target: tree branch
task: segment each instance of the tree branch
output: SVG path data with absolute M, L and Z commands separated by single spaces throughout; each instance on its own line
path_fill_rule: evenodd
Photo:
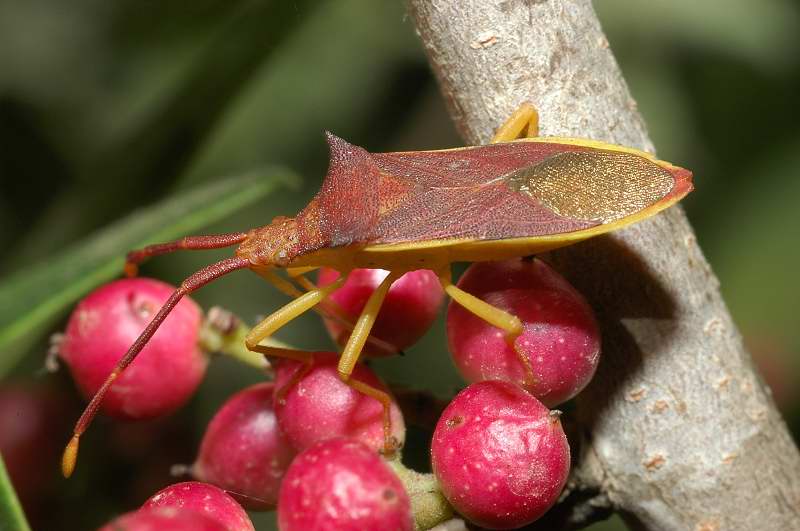
M 577 426 L 570 439 L 576 459 L 568 490 L 550 528 L 579 528 L 611 508 L 620 511 L 633 528 L 653 530 L 783 530 L 800 528 L 800 455 L 770 397 L 755 371 L 719 292 L 718 281 L 710 269 L 681 208 L 675 206 L 659 216 L 618 232 L 552 253 L 549 259 L 584 293 L 597 312 L 604 335 L 604 354 L 595 380 L 578 398 Z M 652 145 L 588 0 L 408 0 L 409 8 L 456 125 L 469 144 L 485 143 L 499 124 L 524 100 L 531 100 L 540 110 L 543 135 L 587 137 L 652 151 Z

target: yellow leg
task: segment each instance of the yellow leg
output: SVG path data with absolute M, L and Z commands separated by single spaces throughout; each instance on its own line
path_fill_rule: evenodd
M 336 322 L 349 331 L 352 331 L 355 325 L 342 307 L 333 300 L 329 299 L 321 304 L 317 309 L 320 314 Z M 292 277 L 296 283 L 308 292 L 319 289 L 314 283 L 301 274 Z M 390 352 L 397 350 L 390 348 Z
M 329 295 L 344 284 L 346 277 L 342 276 L 330 285 L 302 294 L 292 301 L 263 320 L 252 329 L 245 339 L 247 349 L 254 350 L 258 343 L 267 338 L 283 326 L 303 313 L 311 309 L 322 301 Z
M 316 270 L 320 268 L 316 266 L 306 266 L 302 267 L 290 267 L 286 269 L 287 274 L 292 278 L 293 278 Z
M 514 140 L 523 136 L 527 138 L 532 138 L 538 136 L 538 113 L 532 104 L 528 102 L 524 102 L 520 106 L 496 132 L 490 143 L 506 142 Z
M 381 283 L 371 295 L 356 323 L 348 341 L 342 353 L 338 367 L 339 373 L 343 380 L 347 381 L 358 359 L 371 330 L 381 306 L 392 283 L 402 275 L 394 273 L 390 273 Z
M 334 321 L 349 332 L 353 331 L 355 325 L 342 307 L 332 300 L 328 299 L 315 309 L 319 313 L 325 317 Z M 389 343 L 373 336 L 369 336 L 366 341 L 372 346 L 390 355 L 396 354 L 399 352 L 397 348 Z M 301 274 L 292 277 L 301 287 L 308 291 L 317 289 L 316 285 Z M 339 337 L 336 341 L 339 342 Z
M 450 272 L 448 271 L 439 275 L 440 282 L 445 292 L 455 301 L 466 309 L 494 326 L 504 330 L 508 336 L 518 337 L 523 332 L 523 327 L 519 318 L 491 305 L 477 297 L 460 289 L 452 283 Z
M 298 275 L 292 277 L 295 282 L 307 291 L 311 291 L 318 288 L 316 285 L 303 275 Z M 327 301 L 325 305 L 331 306 L 333 305 L 333 301 Z
M 501 309 L 495 307 L 479 298 L 460 289 L 452 283 L 450 271 L 439 273 L 439 280 L 445 292 L 456 302 L 469 311 L 492 325 L 505 331 L 505 338 L 507 342 L 515 351 L 526 372 L 526 383 L 532 383 L 534 379 L 532 367 L 527 356 L 516 348 L 515 340 L 523 333 L 523 325 L 519 318 Z
M 298 298 L 304 294 L 299 290 L 290 282 L 278 275 L 270 269 L 266 269 L 264 270 L 256 270 L 257 274 L 269 282 L 280 291 L 286 295 L 293 298 Z
M 278 275 L 273 270 L 261 270 L 256 272 L 283 293 L 293 298 L 300 298 L 304 293 L 298 289 L 294 284 Z M 329 300 L 324 302 L 326 309 L 316 306 L 312 309 L 323 316 L 341 322 L 339 323 L 351 330 L 354 325 L 347 318 L 343 310 L 332 301 Z M 317 291 L 319 288 L 300 273 L 297 273 L 293 278 L 296 282 L 308 292 Z M 335 311 L 335 315 L 330 314 L 331 310 Z
M 269 356 L 293 360 L 301 362 L 302 366 L 297 369 L 290 380 L 276 391 L 275 400 L 279 402 L 284 402 L 286 393 L 295 385 L 310 371 L 313 366 L 313 354 L 312 352 L 293 349 L 281 348 L 264 345 L 256 344 L 249 350 Z
M 278 275 L 273 270 L 258 270 L 257 273 L 283 293 L 292 298 L 300 298 L 304 293 L 298 289 L 294 284 Z M 329 300 L 324 302 L 325 308 L 315 306 L 313 310 L 323 316 L 334 320 L 351 331 L 354 325 L 347 317 L 342 309 L 332 301 Z M 319 288 L 305 277 L 299 270 L 304 269 L 312 270 L 315 268 L 297 268 L 293 271 L 294 276 L 289 272 L 293 279 L 308 292 L 317 291 Z
M 294 284 L 278 275 L 273 270 L 261 270 L 256 272 L 283 293 L 295 299 L 303 296 L 303 292 L 298 289 Z M 316 312 L 325 317 L 332 319 L 351 331 L 354 325 L 347 317 L 342 309 L 329 300 L 325 302 L 325 308 L 318 306 L 311 308 Z M 309 292 L 317 291 L 319 288 L 300 274 L 293 278 L 305 289 Z
M 358 319 L 340 358 L 338 369 L 340 378 L 352 388 L 379 401 L 383 407 L 384 453 L 390 456 L 397 448 L 397 441 L 392 437 L 390 412 L 391 398 L 387 393 L 363 382 L 350 378 L 378 314 L 381 306 L 392 283 L 402 275 L 391 272 L 381 283 L 371 295 Z
M 398 449 L 399 443 L 397 439 L 391 433 L 391 409 L 392 398 L 388 393 L 348 376 L 345 383 L 357 391 L 379 401 L 383 408 L 384 449 L 382 453 L 387 456 L 391 455 Z
M 311 352 L 292 349 L 279 348 L 263 345 L 255 345 L 251 350 L 269 356 L 293 360 L 301 362 L 302 366 L 297 369 L 288 382 L 276 390 L 275 399 L 278 402 L 283 403 L 287 392 L 303 379 L 313 367 L 313 353 Z
M 298 369 L 287 384 L 277 390 L 276 399 L 282 402 L 286 393 L 306 375 L 313 366 L 313 354 L 305 351 L 262 345 L 258 343 L 268 338 L 280 328 L 306 311 L 313 308 L 344 283 L 346 276 L 323 288 L 318 288 L 304 294 L 300 292 L 292 285 L 271 271 L 267 270 L 258 272 L 282 291 L 290 296 L 296 296 L 295 300 L 286 305 L 263 320 L 250 331 L 244 340 L 249 350 L 269 356 L 295 360 L 303 363 L 302 367 Z

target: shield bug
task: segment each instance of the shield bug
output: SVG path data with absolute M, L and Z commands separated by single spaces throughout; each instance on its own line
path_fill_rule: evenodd
M 524 103 L 499 129 L 489 145 L 440 150 L 372 154 L 329 133 L 330 166 L 319 192 L 296 217 L 276 217 L 270 224 L 239 233 L 187 237 L 177 241 L 149 246 L 129 253 L 125 272 L 133 276 L 137 265 L 146 258 L 182 249 L 201 250 L 238 245 L 234 256 L 203 268 L 183 281 L 109 375 L 76 424 L 73 437 L 65 450 L 62 467 L 66 476 L 74 470 L 79 439 L 98 410 L 103 397 L 119 374 L 130 364 L 181 298 L 206 284 L 236 270 L 250 269 L 295 299 L 257 324 L 245 339 L 251 351 L 312 363 L 311 353 L 262 345 L 262 341 L 300 314 L 319 306 L 331 293 L 343 285 L 349 271 L 358 268 L 380 268 L 391 272 L 369 298 L 342 352 L 338 367 L 339 376 L 351 387 L 383 403 L 386 452 L 393 451 L 389 416 L 390 398 L 386 392 L 351 377 L 389 286 L 405 272 L 426 268 L 435 271 L 445 292 L 464 308 L 502 330 L 511 344 L 522 331 L 521 320 L 454 286 L 449 270 L 452 262 L 498 260 L 541 253 L 630 225 L 673 205 L 692 190 L 692 173 L 638 150 L 591 140 L 538 136 L 538 116 L 532 104 Z M 323 266 L 340 271 L 340 279 L 323 287 L 315 286 L 302 275 Z M 533 375 L 527 356 L 519 356 L 528 375 Z M 277 275 L 279 269 L 285 269 L 290 279 Z M 295 279 L 306 291 L 296 288 Z

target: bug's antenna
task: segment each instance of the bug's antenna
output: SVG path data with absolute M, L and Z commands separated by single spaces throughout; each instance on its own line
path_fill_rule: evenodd
M 207 250 L 227 247 L 241 243 L 247 238 L 247 233 L 241 232 L 200 236 L 188 236 L 175 241 L 150 245 L 143 248 L 131 251 L 127 255 L 124 269 L 127 277 L 135 277 L 138 272 L 138 265 L 148 258 L 173 252 L 179 250 Z
M 233 271 L 249 267 L 251 263 L 247 258 L 236 257 L 226 259 L 203 268 L 184 280 L 168 299 L 137 339 L 123 356 L 92 398 L 74 427 L 73 436 L 65 448 L 62 458 L 62 472 L 65 477 L 69 477 L 74 470 L 77 458 L 80 437 L 85 431 L 99 410 L 103 399 L 110 387 L 119 375 L 129 366 L 151 338 L 168 315 L 178 303 L 182 297 L 219 278 Z

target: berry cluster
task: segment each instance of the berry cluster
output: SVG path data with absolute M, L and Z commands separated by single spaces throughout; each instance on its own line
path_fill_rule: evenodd
M 556 502 L 569 473 L 570 450 L 555 406 L 575 396 L 591 379 L 599 359 L 599 332 L 590 308 L 571 285 L 539 259 L 473 264 L 461 277 L 457 287 L 522 320 L 523 332 L 513 338 L 452 302 L 447 314 L 448 341 L 455 366 L 470 385 L 452 399 L 435 425 L 431 447 L 432 478 L 420 489 L 421 475 L 405 469 L 397 456 L 387 456 L 387 440 L 400 449 L 406 437 L 403 415 L 394 398 L 386 405 L 344 383 L 337 371 L 338 353 L 318 351 L 305 360 L 280 360 L 274 364 L 274 380 L 254 385 L 232 396 L 210 421 L 190 473 L 199 481 L 173 485 L 155 495 L 139 510 L 117 518 L 104 529 L 253 529 L 244 510 L 276 510 L 282 531 L 325 529 L 424 529 L 456 512 L 477 525 L 495 529 L 516 528 L 536 520 Z M 204 373 L 208 357 L 198 345 L 203 316 L 194 302 L 184 298 L 134 362 L 113 385 L 103 407 L 106 415 L 130 419 L 148 418 L 172 412 L 191 396 Z M 117 281 L 95 291 L 77 305 L 58 351 L 84 395 L 91 395 L 173 289 L 155 280 L 137 278 Z M 366 355 L 379 356 L 411 346 L 431 325 L 444 296 L 435 273 L 422 270 L 405 274 L 391 287 L 373 330 L 374 344 L 367 343 Z M 338 314 L 354 319 L 387 273 L 377 270 L 356 270 L 331 298 Z M 350 378 L 391 398 L 390 390 L 367 365 L 358 364 Z M 326 328 L 340 345 L 349 333 L 337 320 L 326 320 Z M 321 269 L 319 285 L 330 285 L 339 273 Z M 437 517 L 430 518 L 432 500 L 441 499 Z

